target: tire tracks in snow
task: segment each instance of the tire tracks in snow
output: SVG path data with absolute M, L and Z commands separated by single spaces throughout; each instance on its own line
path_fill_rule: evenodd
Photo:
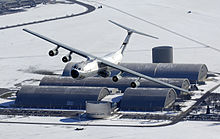
M 3 30 L 12 28 L 24 26 L 29 25 L 43 23 L 51 21 L 59 20 L 63 19 L 70 18 L 83 15 L 86 14 L 87 14 L 94 11 L 96 8 L 94 6 L 81 2 L 74 0 L 68 0 L 74 3 L 82 6 L 87 8 L 88 9 L 84 12 L 76 14 L 74 14 L 63 16 L 53 18 L 40 20 L 36 21 L 26 22 L 28 23 L 22 23 L 14 25 L 7 26 L 1 27 L 0 26 L 0 30 Z

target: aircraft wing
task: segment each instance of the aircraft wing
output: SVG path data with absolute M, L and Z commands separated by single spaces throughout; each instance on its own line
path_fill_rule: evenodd
M 24 31 L 29 33 L 40 38 L 49 42 L 58 46 L 59 47 L 61 47 L 67 50 L 69 50 L 69 51 L 79 55 L 86 58 L 92 57 L 90 58 L 96 58 L 96 57 L 88 53 L 81 51 L 77 49 L 73 48 L 61 43 L 49 38 L 44 36 L 40 34 L 27 29 L 23 29 Z
M 83 57 L 88 58 L 93 58 L 98 60 L 102 63 L 108 66 L 119 70 L 123 72 L 127 72 L 141 78 L 143 78 L 147 80 L 149 80 L 153 82 L 155 82 L 162 85 L 169 87 L 185 92 L 189 92 L 189 91 L 178 87 L 164 82 L 158 80 L 153 78 L 137 72 L 129 69 L 122 66 L 118 65 L 115 64 L 105 60 L 99 57 L 97 57 L 93 55 L 79 50 L 66 45 L 58 42 L 52 39 L 48 38 L 44 36 L 34 32 L 27 29 L 22 29 L 25 31 L 31 34 L 40 38 L 49 42 L 58 46 L 59 47 L 61 47 L 69 51 L 77 54 Z
M 185 92 L 189 92 L 189 91 L 178 87 L 167 83 L 161 81 L 145 75 L 129 69 L 125 67 L 118 65 L 115 64 L 105 60 L 101 58 L 96 57 L 98 58 L 96 59 L 102 62 L 102 63 L 110 67 L 120 70 L 122 72 L 126 72 L 134 75 L 141 78 L 152 81 L 153 82 L 166 86 L 172 88 Z

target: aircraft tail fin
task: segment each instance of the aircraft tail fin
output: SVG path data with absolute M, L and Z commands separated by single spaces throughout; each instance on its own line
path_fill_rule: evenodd
M 155 39 L 159 39 L 159 38 L 154 36 L 143 33 L 127 27 L 115 22 L 111 20 L 108 21 L 110 22 L 126 30 L 127 30 L 128 33 L 121 47 L 120 48 L 121 53 L 123 54 L 124 51 L 129 41 L 131 34 L 134 33 L 145 36 L 150 37 Z
M 108 21 L 128 31 L 129 32 L 133 33 L 137 33 L 137 34 L 149 37 L 156 39 L 160 39 L 159 38 L 151 35 L 140 32 L 130 28 L 124 26 L 119 24 L 120 23 L 117 23 L 111 20 Z

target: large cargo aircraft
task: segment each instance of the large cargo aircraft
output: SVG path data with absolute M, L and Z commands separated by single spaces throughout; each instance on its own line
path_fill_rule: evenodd
M 143 33 L 139 32 L 135 30 L 124 26 L 117 23 L 113 21 L 109 20 L 112 23 L 126 30 L 127 30 L 127 35 L 120 48 L 118 51 L 110 53 L 102 57 L 97 57 L 93 55 L 71 47 L 61 43 L 37 33 L 27 29 L 22 29 L 25 31 L 31 34 L 58 46 L 54 49 L 49 51 L 49 55 L 51 56 L 55 56 L 59 53 L 58 49 L 61 48 L 65 49 L 69 51 L 69 54 L 63 57 L 62 60 L 64 63 L 71 61 L 71 54 L 74 53 L 83 57 L 87 59 L 86 61 L 83 61 L 75 64 L 72 68 L 71 72 L 71 76 L 75 79 L 84 79 L 84 78 L 98 75 L 103 77 L 107 77 L 111 75 L 112 68 L 113 69 L 121 70 L 120 71 L 120 73 L 115 76 L 112 77 L 112 81 L 116 82 L 122 78 L 122 73 L 127 72 L 134 75 L 138 77 L 137 81 L 131 82 L 131 87 L 135 88 L 136 87 L 140 85 L 140 82 L 139 82 L 141 78 L 149 80 L 165 86 L 173 88 L 181 91 L 188 92 L 187 90 L 178 87 L 158 80 L 153 78 L 134 71 L 119 65 L 119 64 L 122 60 L 124 51 L 129 41 L 132 34 L 134 33 L 156 39 L 158 39 L 159 38 Z

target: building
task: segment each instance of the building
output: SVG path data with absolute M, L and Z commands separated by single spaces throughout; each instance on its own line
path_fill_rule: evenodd
M 163 63 L 121 63 L 120 65 L 145 75 L 155 78 L 182 78 L 187 79 L 192 83 L 202 82 L 206 79 L 208 70 L 207 66 L 204 64 L 183 64 Z M 64 68 L 62 76 L 71 76 L 70 73 L 72 72 L 70 72 L 74 64 L 73 62 L 69 62 Z M 135 77 L 135 76 L 125 72 L 122 76 L 125 77 Z M 117 70 L 113 70 L 111 73 L 111 77 L 119 73 L 119 71 Z
M 86 113 L 87 117 L 92 118 L 107 118 L 111 116 L 112 109 L 111 107 L 111 103 L 106 101 L 86 101 Z
M 160 111 L 166 108 L 167 108 L 171 107 L 174 103 L 176 99 L 176 93 L 174 89 L 168 88 L 129 88 L 125 91 L 120 104 L 120 111 Z
M 29 108 L 27 107 L 34 108 L 56 108 L 61 109 L 59 108 L 68 109 L 76 109 L 85 110 L 86 106 L 86 101 L 99 101 L 104 98 L 104 97 L 110 93 L 108 89 L 107 88 L 99 87 L 72 87 L 52 86 L 23 86 L 19 92 L 17 93 L 17 97 L 15 102 L 15 106 L 18 107 L 24 107 Z
M 100 87 L 117 88 L 122 92 L 123 92 L 128 88 L 131 86 L 130 83 L 134 81 L 138 78 L 130 77 L 124 77 L 117 82 L 113 82 L 111 77 L 104 78 L 100 77 L 89 77 L 82 80 L 76 80 L 71 77 L 65 76 L 46 76 L 41 80 L 40 85 L 41 86 L 81 86 Z M 188 79 L 177 79 L 171 78 L 173 79 L 158 78 L 158 80 L 168 83 L 187 90 L 190 88 L 190 83 Z M 166 88 L 166 86 L 144 79 L 141 79 L 140 82 L 140 86 L 138 87 L 147 88 Z M 178 91 L 180 90 L 175 90 L 178 96 L 183 92 Z

